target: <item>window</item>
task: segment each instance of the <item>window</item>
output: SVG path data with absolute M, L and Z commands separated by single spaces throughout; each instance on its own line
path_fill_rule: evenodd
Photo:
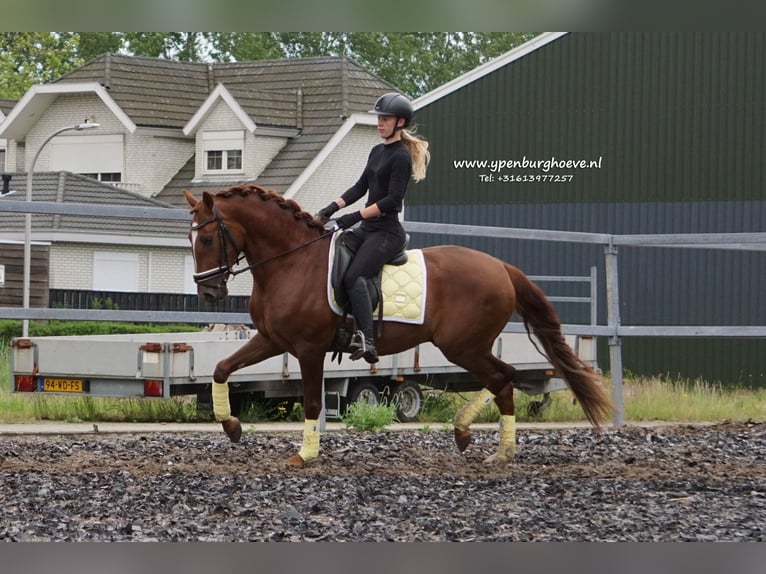
M 68 171 L 89 176 L 102 181 L 117 182 L 122 181 L 123 165 L 123 135 L 105 135 L 89 134 L 87 135 L 64 135 L 55 137 L 51 143 L 49 169 L 53 171 Z
M 243 167 L 243 162 L 244 132 L 239 131 L 202 132 L 203 149 L 205 154 L 204 158 L 205 172 L 225 172 L 242 171 Z
M 94 179 L 103 182 L 117 183 L 121 182 L 121 173 L 117 172 L 107 172 L 103 173 L 86 173 L 80 174 Z
M 138 292 L 138 276 L 139 256 L 135 253 L 96 251 L 94 255 L 93 278 L 93 290 L 100 291 Z

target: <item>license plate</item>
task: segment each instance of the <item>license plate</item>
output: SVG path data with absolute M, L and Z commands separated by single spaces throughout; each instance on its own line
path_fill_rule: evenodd
M 81 379 L 63 378 L 42 378 L 40 385 L 41 390 L 47 392 L 83 393 L 86 389 L 86 382 Z

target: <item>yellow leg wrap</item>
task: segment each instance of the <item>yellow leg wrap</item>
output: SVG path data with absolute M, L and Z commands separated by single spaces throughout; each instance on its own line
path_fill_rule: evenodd
M 303 444 L 298 454 L 306 462 L 318 457 L 319 449 L 320 432 L 319 431 L 319 420 L 314 420 L 306 419 L 303 434 Z
M 454 427 L 459 430 L 463 431 L 467 430 L 484 407 L 485 407 L 494 399 L 495 395 L 487 389 L 483 389 L 469 402 L 460 409 L 456 414 L 454 420 Z
M 231 412 L 229 398 L 229 387 L 227 382 L 221 383 L 213 382 L 212 388 L 213 411 L 216 420 L 222 422 L 231 419 Z
M 513 459 L 515 455 L 516 445 L 516 438 L 515 415 L 500 415 L 500 434 L 498 452 L 497 457 L 499 461 L 507 462 Z

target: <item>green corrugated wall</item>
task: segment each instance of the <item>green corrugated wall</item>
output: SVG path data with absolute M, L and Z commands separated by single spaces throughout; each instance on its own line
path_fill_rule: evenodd
M 766 197 L 763 166 L 766 150 L 766 33 L 569 33 L 417 111 L 417 130 L 431 142 L 432 162 L 427 179 L 409 189 L 405 216 L 410 220 L 615 233 L 686 233 L 766 231 Z M 650 249 L 623 249 L 620 254 L 622 313 L 624 324 L 766 325 L 766 256 L 762 253 L 745 253 Z M 625 367 L 637 373 L 671 373 L 737 382 L 764 378 L 766 360 L 765 341 L 721 341 L 712 364 L 710 341 L 625 341 Z M 603 269 L 603 254 L 598 248 L 518 242 L 471 241 L 444 237 L 421 237 L 414 240 L 423 244 L 448 241 L 468 244 L 495 253 L 532 274 L 586 274 L 591 264 Z M 518 169 L 492 173 L 489 168 L 454 166 L 459 160 L 588 160 L 601 158 L 601 168 L 549 170 L 546 175 L 571 176 L 571 181 L 503 182 L 499 176 L 544 175 L 540 169 Z M 602 294 L 600 321 L 605 321 Z

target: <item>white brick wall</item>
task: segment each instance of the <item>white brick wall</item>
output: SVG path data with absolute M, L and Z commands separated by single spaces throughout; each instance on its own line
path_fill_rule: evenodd
M 366 164 L 369 153 L 372 147 L 382 142 L 374 126 L 357 125 L 351 130 L 340 144 L 332 151 L 323 164 L 319 166 L 294 197 L 304 211 L 313 213 L 338 197 L 358 180 Z M 363 206 L 364 197 L 354 206 L 353 211 Z M 351 210 L 346 209 L 339 213 L 344 213 Z
M 136 134 L 125 136 L 125 171 L 123 175 L 123 181 L 140 186 L 138 190 L 131 186 L 131 190 L 137 191 L 143 195 L 150 197 L 159 193 L 178 171 L 191 157 L 194 152 L 194 142 L 190 139 L 167 137 L 152 135 L 142 135 L 140 128 Z
M 93 246 L 77 244 L 65 244 L 58 242 L 53 242 L 50 248 L 49 287 L 56 289 L 92 289 L 93 279 Z

